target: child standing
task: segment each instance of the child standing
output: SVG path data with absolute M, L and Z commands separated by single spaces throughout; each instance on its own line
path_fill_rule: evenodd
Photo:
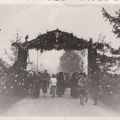
M 79 82 L 79 86 L 80 96 L 80 104 L 83 105 L 85 104 L 83 103 L 88 101 L 87 88 L 87 83 L 86 74 L 84 72 L 83 75 L 82 74 Z
M 53 74 L 50 80 L 50 95 L 51 93 L 52 97 L 55 97 L 56 91 L 57 80 L 55 76 L 55 74 Z

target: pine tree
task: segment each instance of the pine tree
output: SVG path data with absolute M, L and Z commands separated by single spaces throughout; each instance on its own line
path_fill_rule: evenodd
M 16 35 L 15 33 L 14 38 L 10 41 L 11 43 L 11 47 L 10 45 L 9 51 L 5 50 L 5 55 L 6 53 L 7 57 L 12 64 L 16 62 L 18 57 L 18 48 L 12 45 L 14 42 L 17 43 L 21 43 L 21 37 L 19 33 L 19 30 L 16 30 Z
M 113 96 L 115 101 L 117 100 L 115 99 L 120 97 L 120 92 L 119 94 L 120 88 L 120 86 L 119 75 L 115 74 L 111 75 L 113 74 L 109 74 L 104 72 L 103 79 L 103 81 L 104 85 L 103 83 L 105 93 L 109 93 L 106 95 L 112 95 L 112 98 Z M 114 16 L 113 16 L 110 14 L 103 8 L 102 11 L 103 17 L 107 19 L 105 20 L 108 20 L 113 27 L 113 31 L 112 29 L 113 32 L 116 36 L 116 38 L 120 38 L 120 10 L 116 11 Z M 120 48 L 117 50 L 116 50 L 113 48 L 110 49 L 112 56 L 111 58 L 110 56 L 110 61 L 116 64 L 113 65 L 116 65 L 117 63 L 119 68 L 120 66 L 120 64 L 119 66 L 118 62 L 120 59 L 120 57 L 115 56 L 117 55 L 120 56 Z M 106 60 L 107 62 L 107 58 L 102 59 L 105 61 Z M 108 77 L 105 77 L 106 76 Z
M 109 20 L 110 23 L 113 27 L 113 32 L 119 39 L 120 37 L 120 8 L 119 10 L 115 12 L 115 16 L 110 15 L 103 7 L 102 12 L 103 16 L 107 19 L 105 20 Z
M 120 9 L 117 11 L 116 11 L 114 16 L 113 16 L 110 14 L 103 8 L 102 11 L 103 17 L 107 19 L 105 20 L 108 20 L 113 27 L 113 31 L 112 29 L 113 33 L 116 35 L 116 38 L 120 38 Z M 111 53 L 114 55 L 120 55 L 120 46 L 117 50 L 113 48 L 111 48 Z M 118 61 L 120 60 L 118 57 L 117 61 L 118 67 L 119 69 L 120 65 Z
M 6 77 L 6 82 L 2 88 L 1 88 L 3 92 L 8 92 L 13 91 L 17 93 L 17 90 L 24 90 L 26 89 L 28 85 L 27 76 L 28 72 L 25 70 L 18 71 L 18 65 L 17 67 L 15 63 L 18 61 L 18 48 L 17 46 L 13 46 L 13 43 L 16 43 L 21 44 L 21 35 L 20 37 L 19 32 L 18 29 L 14 38 L 15 38 L 15 39 L 11 41 L 10 52 L 10 53 L 7 52 L 6 54 L 11 62 L 14 64 L 10 66 L 7 71 L 7 75 L 3 76 Z M 27 37 L 26 38 L 27 40 Z

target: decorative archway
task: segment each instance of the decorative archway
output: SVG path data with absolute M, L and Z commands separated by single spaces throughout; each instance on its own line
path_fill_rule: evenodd
M 38 35 L 35 39 L 28 41 L 27 40 L 23 43 L 17 44 L 19 43 L 13 43 L 13 47 L 14 46 L 18 47 L 18 59 L 15 63 L 14 66 L 17 68 L 18 74 L 21 70 L 26 69 L 27 65 L 27 60 L 28 50 L 33 49 L 40 50 L 40 52 L 42 52 L 46 50 L 53 50 L 51 49 L 60 50 L 79 50 L 88 49 L 88 74 L 90 74 L 97 70 L 98 68 L 96 62 L 97 49 L 103 47 L 103 44 L 97 43 L 93 43 L 91 38 L 90 41 L 85 40 L 82 38 L 78 38 L 71 33 L 64 32 L 58 29 L 51 31 L 46 32 L 48 33 Z

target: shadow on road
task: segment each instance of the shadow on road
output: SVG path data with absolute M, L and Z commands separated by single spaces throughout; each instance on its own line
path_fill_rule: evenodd
M 28 96 L 28 95 L 29 94 L 24 91 L 18 91 L 20 92 L 16 92 L 16 94 L 12 93 L 6 94 L 0 94 L 0 114 L 11 107 L 11 106 L 20 100 Z

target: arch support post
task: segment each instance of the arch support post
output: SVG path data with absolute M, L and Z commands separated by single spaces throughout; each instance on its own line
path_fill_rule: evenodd
M 19 44 L 16 45 L 18 50 L 17 57 L 17 59 L 14 64 L 13 67 L 15 73 L 20 74 L 20 72 L 24 71 L 25 69 L 26 71 L 27 66 L 27 62 L 28 52 L 28 48 L 23 46 L 20 42 Z
M 95 46 L 91 43 L 93 42 L 89 41 L 88 52 L 88 76 L 91 82 L 92 87 L 91 85 L 92 90 L 91 88 L 92 92 L 92 96 L 94 101 L 95 106 L 96 105 L 98 100 L 99 86 L 99 82 L 100 84 L 99 79 L 100 81 L 99 74 L 99 68 L 97 64 L 97 48 L 95 48 Z

